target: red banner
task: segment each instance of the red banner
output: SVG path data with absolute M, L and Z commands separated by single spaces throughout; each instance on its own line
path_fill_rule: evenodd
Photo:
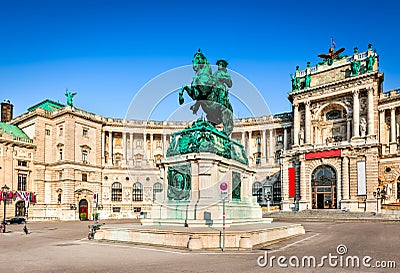
M 319 158 L 336 157 L 340 157 L 341 155 L 341 150 L 329 150 L 331 151 L 326 151 L 314 152 L 305 154 L 305 159 L 314 159 Z
M 288 168 L 289 182 L 289 197 L 295 197 L 295 168 Z

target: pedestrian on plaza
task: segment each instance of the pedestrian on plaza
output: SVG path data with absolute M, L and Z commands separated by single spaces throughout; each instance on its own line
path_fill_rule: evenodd
M 23 230 L 26 235 L 28 234 L 28 229 L 26 225 L 26 222 L 24 222 L 24 225 Z

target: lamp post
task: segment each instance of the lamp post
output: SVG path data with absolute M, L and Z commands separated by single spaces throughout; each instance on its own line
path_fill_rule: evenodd
M 272 195 L 272 184 L 269 176 L 266 177 L 266 181 L 263 185 L 263 199 L 260 205 L 263 206 L 267 205 L 267 212 L 270 212 L 270 203 Z
M 267 187 L 266 185 L 266 191 L 265 195 L 267 202 L 267 211 L 270 212 L 270 203 L 272 195 L 271 194 L 272 190 L 272 186 L 268 185 Z
M 378 187 L 373 193 L 374 198 L 376 198 L 377 202 L 377 213 L 381 213 L 381 199 L 384 197 L 385 193 L 385 189 L 381 191 L 382 190 Z
M 3 233 L 7 232 L 6 231 L 6 201 L 9 194 L 9 190 L 10 188 L 5 184 L 2 188 L 1 186 L 3 197 L 4 206 L 4 210 L 3 227 Z

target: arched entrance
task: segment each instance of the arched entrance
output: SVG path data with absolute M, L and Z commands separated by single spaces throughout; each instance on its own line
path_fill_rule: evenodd
M 313 171 L 311 179 L 312 193 L 312 208 L 317 209 L 332 209 L 336 208 L 336 181 L 337 179 L 336 172 L 331 166 L 323 165 L 318 167 Z
M 86 199 L 82 199 L 81 201 L 80 199 L 79 206 L 79 219 L 82 220 L 88 220 L 88 203 Z
M 26 212 L 25 203 L 25 201 L 17 201 L 15 207 L 16 211 L 15 216 L 25 216 Z

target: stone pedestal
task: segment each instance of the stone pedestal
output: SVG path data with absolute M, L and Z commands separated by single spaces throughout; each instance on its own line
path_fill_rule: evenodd
M 157 200 L 153 206 L 150 219 L 141 222 L 142 224 L 149 225 L 168 225 L 199 226 L 203 225 L 218 226 L 222 226 L 223 213 L 225 205 L 226 226 L 237 224 L 242 224 L 249 222 L 262 221 L 262 211 L 251 191 L 255 173 L 246 165 L 231 159 L 227 159 L 212 153 L 200 153 L 176 156 L 162 160 L 159 164 L 162 170 L 164 170 L 163 177 L 165 184 L 163 197 Z M 228 183 L 228 198 L 224 205 L 221 199 L 221 191 L 220 186 L 222 182 Z M 179 177 L 185 177 L 186 181 L 179 181 Z M 271 222 L 270 219 L 263 221 Z
M 254 181 L 255 171 L 249 167 L 243 145 L 232 140 L 225 134 L 217 130 L 207 121 L 200 119 L 187 128 L 171 135 L 171 143 L 167 153 L 167 157 L 157 164 L 161 171 L 161 177 L 164 182 L 164 189 L 162 198 L 156 200 L 151 213 L 151 219 L 141 222 L 145 224 L 165 225 L 170 224 L 188 226 L 204 225 L 221 226 L 224 212 L 227 225 L 247 222 L 262 221 L 262 210 L 252 193 L 252 185 Z M 227 183 L 228 189 L 220 189 L 222 182 Z M 221 194 L 225 191 L 225 201 L 223 204 Z

